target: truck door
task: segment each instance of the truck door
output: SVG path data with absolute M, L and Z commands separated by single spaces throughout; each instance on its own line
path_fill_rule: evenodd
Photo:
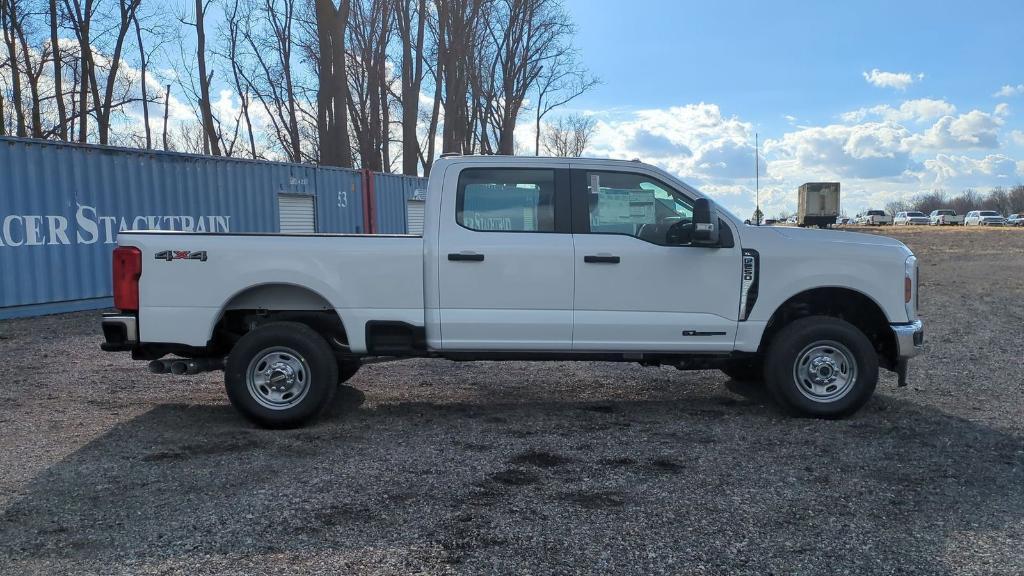
M 685 227 L 693 218 L 693 200 L 689 195 L 643 172 L 622 172 L 573 168 L 573 235 L 575 246 L 574 351 L 618 351 L 711 352 L 732 351 L 736 332 L 741 284 L 741 249 L 736 241 L 732 248 L 710 248 L 681 245 L 673 226 Z
M 481 168 L 456 164 L 446 170 L 437 250 L 440 323 L 442 346 L 446 351 L 471 350 L 535 350 L 570 351 L 572 342 L 573 247 L 569 213 L 570 187 L 568 170 L 552 168 Z

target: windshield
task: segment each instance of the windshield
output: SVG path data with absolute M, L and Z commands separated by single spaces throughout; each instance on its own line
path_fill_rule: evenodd
M 992 211 L 983 211 L 979 213 L 982 216 L 999 216 L 998 212 Z
M 951 210 L 939 210 L 935 211 L 936 216 L 937 215 L 946 216 L 955 216 L 955 212 Z
M 924 214 L 920 212 L 907 212 L 906 216 L 911 217 L 924 217 Z
M 869 210 L 866 215 L 873 216 L 883 216 L 885 215 L 884 211 L 878 210 Z

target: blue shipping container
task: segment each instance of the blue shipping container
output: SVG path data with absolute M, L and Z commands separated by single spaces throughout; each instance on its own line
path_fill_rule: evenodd
M 426 179 L 396 174 L 374 174 L 373 188 L 375 196 L 376 227 L 375 232 L 383 234 L 402 234 L 407 233 L 407 202 L 417 190 L 426 190 Z
M 309 196 L 314 201 L 316 229 L 322 233 L 363 233 L 364 185 L 361 171 L 296 164 L 266 162 L 0 137 L 0 318 L 5 318 L 106 307 L 110 305 L 111 285 L 110 271 L 111 255 L 119 230 L 156 229 L 202 232 L 277 232 L 279 228 L 278 195 Z M 386 192 L 377 198 L 377 209 L 389 213 L 404 209 L 404 200 Z M 395 186 L 385 178 L 381 190 Z

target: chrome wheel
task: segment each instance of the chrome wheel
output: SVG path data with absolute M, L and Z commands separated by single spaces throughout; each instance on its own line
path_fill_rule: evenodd
M 307 361 L 295 351 L 285 347 L 274 347 L 259 352 L 250 363 L 246 372 L 247 389 L 252 398 L 263 407 L 273 410 L 284 410 L 295 406 L 303 400 L 309 390 L 311 373 Z
M 793 376 L 801 393 L 810 400 L 821 403 L 835 402 L 845 396 L 853 388 L 857 375 L 857 365 L 852 353 L 846 346 L 834 341 L 819 341 L 811 344 L 804 348 L 797 357 L 793 372 Z

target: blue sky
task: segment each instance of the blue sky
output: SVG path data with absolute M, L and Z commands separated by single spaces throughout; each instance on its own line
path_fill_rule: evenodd
M 756 131 L 762 136 L 768 215 L 795 207 L 795 186 L 806 180 L 840 179 L 844 186 L 845 207 L 849 213 L 936 188 L 955 194 L 967 187 L 986 188 L 1024 183 L 1024 47 L 1020 40 L 1024 2 L 863 1 L 851 2 L 712 2 L 629 0 L 627 8 L 612 0 L 565 0 L 577 26 L 576 44 L 586 65 L 603 80 L 603 85 L 573 103 L 573 108 L 594 114 L 600 122 L 593 154 L 613 156 L 634 154 L 667 168 L 712 193 L 740 214 L 751 210 L 746 193 L 752 190 L 753 154 L 741 143 Z

